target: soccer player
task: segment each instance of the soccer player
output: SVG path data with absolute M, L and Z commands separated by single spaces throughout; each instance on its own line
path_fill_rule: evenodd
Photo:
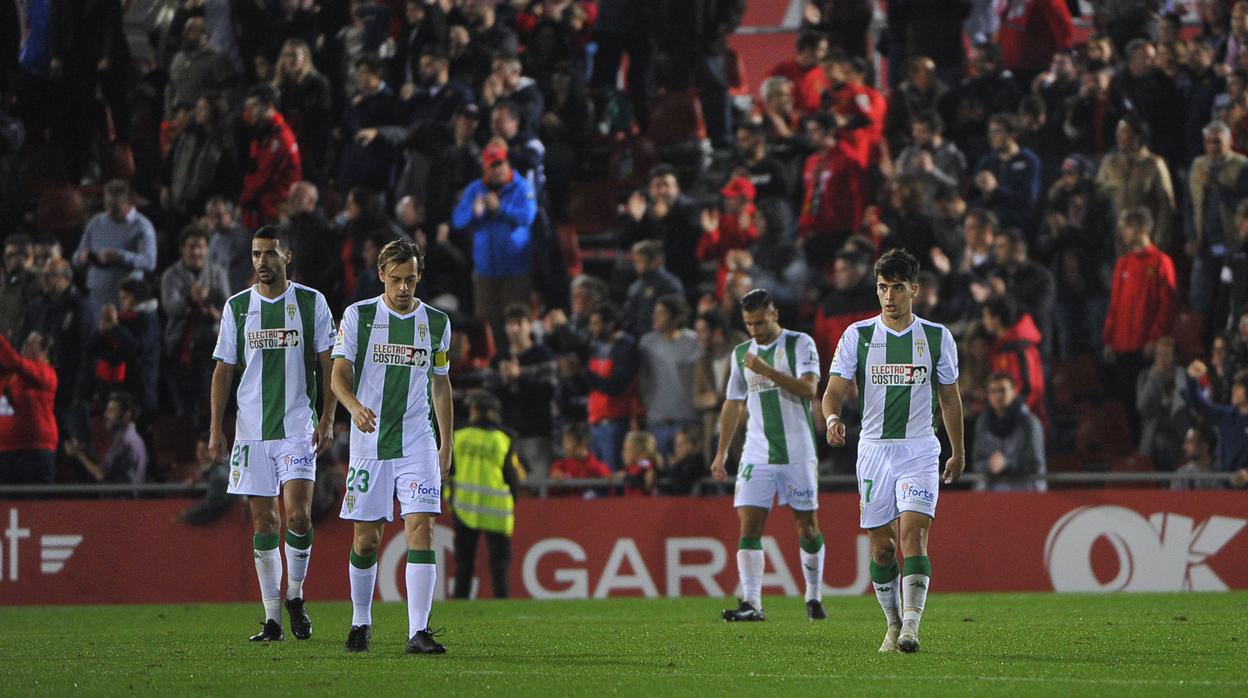
M 228 299 L 222 312 L 211 389 L 210 453 L 215 461 L 224 455 L 223 417 L 236 370 L 241 367 L 234 446 L 230 452 L 229 494 L 247 495 L 253 526 L 253 550 L 265 616 L 262 631 L 249 639 L 256 641 L 284 640 L 280 609 L 283 565 L 278 547 L 281 518 L 277 498 L 281 493 L 286 515 L 285 550 L 287 573 L 286 606 L 295 638 L 308 639 L 313 628 L 302 595 L 314 538 L 310 513 L 315 481 L 317 455 L 331 446 L 336 400 L 329 386 L 334 328 L 328 305 L 322 293 L 289 280 L 286 271 L 292 256 L 289 244 L 275 226 L 264 226 L 255 232 L 250 249 L 258 283 Z
M 944 469 L 944 483 L 954 483 L 965 469 L 962 404 L 958 388 L 958 363 L 955 342 L 947 328 L 914 316 L 911 302 L 918 291 L 918 261 L 905 250 L 891 249 L 875 265 L 876 290 L 883 311 L 877 317 L 852 324 L 842 335 L 831 363 L 829 381 L 822 399 L 828 444 L 837 447 L 845 445 L 846 429 L 838 414 L 851 381 L 856 384 L 862 424 L 857 464 L 861 527 L 869 530 L 871 555 L 870 572 L 876 594 L 889 625 L 880 652 L 916 652 L 919 648 L 918 630 L 930 582 L 931 567 L 927 553 L 928 536 L 938 500 L 940 444 L 935 434 L 935 407 L 939 403 L 953 452 Z M 899 539 L 905 568 L 899 570 L 896 557 Z
M 368 651 L 371 637 L 371 607 L 377 573 L 377 552 L 386 522 L 393 520 L 394 499 L 399 499 L 408 549 L 406 575 L 409 628 L 407 653 L 440 654 L 446 650 L 427 629 L 437 575 L 432 540 L 434 520 L 440 512 L 442 484 L 449 471 L 453 446 L 453 408 L 447 356 L 451 330 L 447 315 L 416 298 L 413 293 L 424 269 L 424 253 L 413 243 L 399 239 L 383 247 L 377 260 L 378 274 L 384 286 L 383 296 L 354 303 L 345 311 L 334 349 L 333 390 L 352 416 L 348 480 L 340 517 L 354 521 L 354 538 L 348 566 L 354 615 L 345 648 L 353 652 Z M 435 442 L 434 417 L 440 438 Z
M 807 618 L 819 621 L 827 617 L 821 601 L 824 547 L 817 520 L 817 462 L 811 404 L 817 393 L 819 362 L 813 339 L 806 334 L 782 329 L 778 322 L 778 312 L 767 290 L 753 289 L 739 301 L 750 340 L 735 347 L 725 401 L 721 411 L 719 445 L 710 472 L 720 481 L 726 477 L 725 460 L 743 411 L 748 412 L 747 436 L 736 479 L 734 501 L 740 521 L 740 539 L 737 560 L 743 598 L 738 608 L 723 610 L 724 621 L 764 621 L 765 617 L 761 602 L 761 586 L 765 563 L 760 537 L 774 499 L 790 507 L 795 518 L 806 585 Z

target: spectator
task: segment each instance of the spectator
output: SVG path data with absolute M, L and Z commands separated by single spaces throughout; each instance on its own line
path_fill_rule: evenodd
M 533 329 L 529 307 L 522 304 L 511 304 L 504 313 L 508 349 L 495 356 L 492 363 L 497 376 L 497 385 L 494 390 L 501 402 L 502 424 L 514 433 L 513 447 L 528 473 L 539 479 L 546 479 L 553 456 L 551 438 L 554 418 L 555 396 L 558 380 L 555 355 L 547 345 L 533 341 Z
M 272 87 L 279 93 L 278 110 L 286 120 L 299 147 L 302 175 L 304 179 L 322 186 L 326 184 L 328 176 L 327 166 L 331 159 L 331 134 L 333 123 L 332 89 L 327 78 L 317 71 L 309 44 L 301 38 L 290 38 L 283 42 Z
M 709 474 L 703 453 L 700 432 L 696 427 L 687 427 L 677 430 L 671 462 L 660 467 L 657 480 L 659 492 L 664 495 L 685 496 L 691 495 L 701 479 Z
M 693 402 L 700 415 L 702 439 L 697 445 L 702 454 L 704 466 L 706 458 L 712 456 L 718 429 L 719 412 L 726 397 L 726 388 L 731 365 L 733 348 L 744 339 L 744 335 L 726 327 L 720 315 L 712 311 L 699 313 L 694 324 L 701 351 L 694 367 L 693 382 Z M 734 463 L 744 443 L 744 435 L 738 431 L 729 452 Z
M 977 208 L 967 212 L 963 218 L 962 231 L 962 248 L 958 255 L 956 264 L 945 259 L 934 260 L 938 269 L 946 275 L 948 296 L 958 315 L 969 316 L 978 314 L 978 306 L 993 293 L 989 281 L 995 270 L 994 241 L 1000 227 L 997 218 L 991 211 Z
M 665 259 L 661 245 L 655 240 L 643 240 L 634 244 L 630 253 L 636 277 L 628 289 L 623 314 L 624 330 L 633 335 L 639 337 L 651 329 L 654 317 L 653 311 L 657 298 L 671 294 L 684 294 L 684 289 L 680 280 L 664 267 Z
M 194 104 L 202 97 L 211 93 L 224 93 L 234 80 L 235 74 L 228 58 L 209 44 L 205 29 L 204 17 L 190 17 L 183 26 L 181 49 L 174 57 L 169 69 L 169 82 L 165 92 L 165 112 L 171 112 L 176 104 Z
M 1161 3 L 1151 0 L 1093 0 L 1092 4 L 1094 12 L 1095 25 L 1111 39 L 1114 47 L 1121 53 L 1133 40 L 1156 37 L 1154 23 L 1157 18 L 1157 10 Z
M 1089 61 L 1083 72 L 1079 91 L 1069 104 L 1062 130 L 1070 142 L 1074 151 L 1096 158 L 1101 157 L 1115 145 L 1117 125 L 1128 110 L 1121 97 L 1112 88 L 1114 70 L 1111 64 L 1095 61 Z
M 513 57 L 520 54 L 518 39 L 514 31 L 499 21 L 495 4 L 492 0 L 467 0 L 463 6 L 463 14 L 471 31 L 472 48 L 486 58 L 487 67 L 495 59 L 501 57 Z M 480 84 L 481 80 L 475 80 L 471 84 Z
M 949 91 L 949 87 L 937 77 L 936 66 L 932 59 L 923 55 L 918 55 L 908 62 L 907 79 L 890 94 L 885 122 L 885 133 L 891 153 L 900 153 L 911 140 L 915 118 L 922 114 L 935 113 L 941 100 Z
M 1135 381 L 1143 367 L 1144 358 L 1152 352 L 1155 341 L 1168 333 L 1176 310 L 1177 290 L 1174 265 L 1169 256 L 1152 244 L 1150 236 L 1154 221 L 1147 208 L 1137 207 L 1125 211 L 1118 219 L 1118 231 L 1126 251 L 1118 260 L 1114 268 L 1109 308 L 1103 332 L 1104 357 L 1111 367 L 1109 384 L 1115 387 L 1119 398 L 1127 405 L 1135 404 Z
M 866 57 L 868 36 L 872 13 L 872 8 L 869 0 L 811 0 L 806 2 L 803 11 L 801 29 L 807 32 L 816 32 L 827 35 L 833 48 L 851 55 Z
M 104 428 L 111 433 L 111 445 L 102 459 L 97 459 L 80 440 L 67 441 L 64 449 L 67 456 L 78 461 L 92 478 L 98 482 L 138 484 L 146 480 L 148 457 L 146 446 L 136 431 L 135 421 L 139 408 L 127 393 L 113 393 L 108 398 L 103 417 Z
M 1212 118 L 1213 106 L 1217 96 L 1222 93 L 1225 87 L 1223 78 L 1218 73 L 1214 65 L 1214 48 L 1209 40 L 1199 38 L 1188 41 L 1188 68 L 1190 72 L 1190 81 L 1185 92 L 1184 146 L 1182 160 L 1187 162 L 1205 152 L 1202 131 Z
M 923 269 L 933 269 L 937 248 L 933 219 L 925 205 L 922 182 L 916 176 L 904 175 L 890 180 L 888 188 L 888 205 L 882 213 L 877 214 L 880 222 L 873 226 L 871 232 L 882 250 L 899 247 L 909 251 L 918 259 Z
M 796 43 L 796 54 L 794 58 L 776 65 L 771 71 L 769 77 L 776 76 L 785 78 L 793 84 L 795 93 L 794 97 L 799 109 L 806 115 L 820 110 L 822 93 L 827 87 L 827 79 L 821 65 L 829 53 L 829 40 L 825 34 L 813 32 L 804 32 L 799 34 Z
M 495 102 L 491 112 L 490 127 L 492 139 L 503 142 L 507 146 L 508 158 L 513 170 L 528 180 L 538 200 L 543 202 L 546 184 L 544 161 L 545 149 L 542 143 L 532 133 L 521 130 L 521 118 L 519 107 L 513 102 L 502 100 Z
M 316 185 L 308 181 L 300 181 L 293 186 L 288 204 L 289 216 L 285 226 L 292 253 L 291 264 L 291 278 L 324 294 L 331 310 L 337 311 L 342 308 L 342 276 L 341 241 L 339 233 L 318 207 L 319 193 Z
M 228 481 L 230 469 L 224 458 L 214 460 L 209 449 L 209 433 L 200 434 L 195 446 L 196 472 L 189 482 L 199 482 L 204 484 L 206 488 L 205 496 L 198 502 L 178 512 L 174 519 L 174 523 L 184 523 L 197 526 L 206 525 L 216 520 L 229 506 L 231 502 L 227 494 Z
M 1119 71 L 1115 76 L 1114 87 L 1124 101 L 1132 106 L 1132 111 L 1148 124 L 1149 130 L 1156 139 L 1150 143 L 1162 158 L 1177 159 L 1183 138 L 1181 132 L 1183 110 L 1174 108 L 1181 95 L 1174 82 L 1157 66 L 1155 45 L 1150 40 L 1136 39 L 1128 44 L 1125 51 L 1126 61 L 1125 69 Z
M 252 233 L 239 222 L 235 205 L 223 196 L 213 196 L 205 206 L 205 213 L 199 226 L 210 232 L 209 249 L 209 260 L 226 271 L 228 286 L 231 295 L 251 286 L 254 273 L 251 257 L 251 247 Z
M 827 368 L 845 330 L 855 322 L 875 316 L 879 311 L 879 302 L 871 269 L 871 259 L 869 255 L 849 250 L 843 250 L 838 253 L 833 266 L 832 287 L 822 297 L 816 311 L 813 336 L 821 363 L 821 375 L 825 374 Z
M 910 144 L 900 151 L 895 164 L 896 174 L 917 176 L 923 185 L 926 203 L 930 204 L 943 194 L 960 191 L 966 176 L 967 165 L 964 156 L 952 142 L 943 139 L 943 121 L 935 110 L 916 114 L 910 121 Z
M 613 479 L 622 486 L 620 492 L 624 497 L 639 496 L 648 496 L 654 494 L 656 474 L 662 459 L 654 436 L 646 431 L 630 431 L 623 440 L 622 458 L 624 467 L 613 474 Z
M 496 338 L 504 335 L 503 311 L 510 303 L 528 303 L 532 285 L 532 243 L 531 230 L 538 208 L 533 189 L 528 181 L 515 175 L 508 161 L 507 148 L 500 143 L 491 143 L 482 154 L 483 179 L 473 181 L 464 191 L 454 211 L 452 222 L 454 228 L 471 232 L 473 241 L 475 314 L 478 318 L 489 322 Z
M 974 471 L 989 475 L 985 488 L 994 491 L 1047 491 L 1046 480 L 1024 479 L 1018 476 L 1046 474 L 1045 442 L 1044 431 L 1040 420 L 1031 412 L 1016 391 L 1014 379 L 1009 373 L 993 373 L 988 380 L 988 409 L 983 410 L 976 421 L 974 444 Z
M 1171 491 L 1186 490 L 1220 489 L 1220 483 L 1214 480 L 1192 477 L 1217 472 L 1217 463 L 1215 459 L 1217 436 L 1211 427 L 1198 423 L 1187 430 L 1182 445 L 1182 462 L 1175 470 L 1175 474 L 1190 477 L 1171 480 L 1170 487 Z
M 799 114 L 794 93 L 794 83 L 785 77 L 773 76 L 763 81 L 759 89 L 760 102 L 758 115 L 761 120 L 770 143 L 777 144 L 793 137 L 797 130 Z
M 356 90 L 343 116 L 344 137 L 350 139 L 344 146 L 341 157 L 341 169 L 339 175 L 339 186 L 343 191 L 358 186 L 365 186 L 376 191 L 387 191 L 391 182 L 391 172 L 396 163 L 396 150 L 382 142 L 374 141 L 369 135 L 376 136 L 376 129 L 397 124 L 397 98 L 393 91 L 382 79 L 382 62 L 374 56 L 366 55 L 356 60 L 354 74 Z
M 749 121 L 738 126 L 736 132 L 736 146 L 737 156 L 733 168 L 731 178 L 745 177 L 754 188 L 759 201 L 770 198 L 790 200 L 792 195 L 788 172 L 783 163 L 770 154 L 764 123 Z
M 42 275 L 51 261 L 63 259 L 63 249 L 60 241 L 44 235 L 39 235 L 32 240 L 32 250 L 33 262 L 32 269 Z
M 695 426 L 698 420 L 698 414 L 693 402 L 693 383 L 694 365 L 701 352 L 696 334 L 688 328 L 688 306 L 680 294 L 668 294 L 656 299 L 653 311 L 653 329 L 642 336 L 639 343 L 640 357 L 640 386 L 642 403 L 646 411 L 646 429 L 655 438 L 659 454 L 670 453 L 676 432 L 683 428 Z
M 243 118 L 250 131 L 249 151 L 252 167 L 244 176 L 239 205 L 243 212 L 243 224 L 250 228 L 256 228 L 263 224 L 278 221 L 280 205 L 287 199 L 291 187 L 302 178 L 302 159 L 295 136 L 282 115 L 276 109 L 277 96 L 271 86 L 259 85 L 248 91 L 244 104 Z
M 5 334 L 0 336 L 0 385 L 4 389 L 0 401 L 0 482 L 8 484 L 51 484 L 55 476 L 55 459 L 58 441 L 58 428 L 54 405 L 59 378 L 49 358 L 52 347 L 50 340 L 38 331 L 26 335 L 20 355 Z
M 818 150 L 807 158 L 803 171 L 804 195 L 798 229 L 810 267 L 818 273 L 827 264 L 831 262 L 844 240 L 854 233 L 862 222 L 866 196 L 866 164 L 855 158 L 848 146 L 838 135 L 833 117 L 828 114 L 821 114 L 807 121 L 807 135 Z
M 1161 157 L 1152 153 L 1147 146 L 1149 126 L 1136 114 L 1127 114 L 1118 123 L 1116 134 L 1118 149 L 1104 157 L 1097 176 L 1097 184 L 1110 196 L 1116 216 L 1134 207 L 1145 207 L 1151 215 L 1153 233 L 1152 238 L 1162 250 L 1168 249 L 1174 240 L 1174 220 L 1175 202 L 1169 169 Z
M 226 193 L 232 195 L 238 191 L 238 169 L 235 162 L 233 145 L 226 130 L 221 105 L 211 96 L 201 96 L 195 103 L 193 121 L 180 131 L 162 165 L 161 205 L 180 221 L 187 221 L 203 208 L 212 195 Z
M 460 193 L 473 181 L 481 177 L 481 149 L 474 139 L 480 119 L 480 111 L 475 103 L 469 102 L 458 107 L 451 122 L 450 140 L 435 151 L 430 172 L 439 173 L 428 182 L 426 203 L 429 219 L 433 221 L 445 221 L 450 219 Z
M 130 186 L 123 180 L 113 180 L 106 185 L 104 191 L 105 211 L 95 216 L 87 223 L 81 240 L 73 256 L 73 265 L 79 269 L 87 268 L 86 286 L 88 293 L 88 302 L 92 318 L 97 318 L 102 305 L 118 302 L 117 290 L 125 279 L 141 279 L 143 273 L 154 271 L 156 264 L 156 234 L 151 222 L 138 211 L 130 201 Z
M 716 296 L 722 295 L 723 287 L 728 272 L 729 256 L 747 249 L 758 240 L 759 234 L 754 221 L 757 210 L 754 205 L 755 191 L 754 185 L 745 177 L 734 177 L 721 190 L 723 212 L 711 209 L 704 209 L 701 216 L 702 234 L 697 250 L 698 260 L 702 262 L 718 261 L 716 277 Z
M 971 325 L 960 344 L 959 354 L 961 366 L 958 383 L 965 407 L 965 418 L 968 433 L 974 435 L 974 423 L 987 406 L 987 395 L 988 379 L 992 373 L 990 356 L 996 338 L 977 321 Z
M 1034 78 L 1031 84 L 1031 91 L 1041 99 L 1046 113 L 1046 125 L 1053 129 L 1062 131 L 1068 115 L 1070 102 L 1077 97 L 1081 84 L 1082 71 L 1085 65 L 1080 53 L 1074 50 L 1064 50 L 1055 53 L 1047 70 Z M 1061 155 L 1069 154 L 1069 150 Z
M 825 64 L 829 79 L 830 87 L 824 98 L 835 120 L 838 138 L 845 141 L 848 152 L 864 167 L 878 163 L 883 137 L 887 103 L 882 94 L 866 83 L 867 65 L 865 58 L 834 52 Z
M 1004 373 L 1010 376 L 1028 409 L 1047 427 L 1047 414 L 1045 406 L 1046 387 L 1041 358 L 1038 348 L 1041 337 L 1031 316 L 1020 313 L 1016 305 L 1008 297 L 996 296 L 984 303 L 981 315 L 984 329 L 995 339 L 988 359 L 993 373 Z
M 192 226 L 184 229 L 179 238 L 181 259 L 161 275 L 161 304 L 167 319 L 163 336 L 166 376 L 171 382 L 171 394 L 175 415 L 190 417 L 198 429 L 207 426 L 210 388 L 214 364 L 212 357 L 222 310 L 230 295 L 224 269 L 208 261 L 208 234 L 201 229 Z
M 1029 85 L 1036 75 L 1048 68 L 1054 54 L 1071 48 L 1074 28 L 1070 11 L 1065 0 L 1008 0 L 1000 5 L 1000 29 L 997 39 L 1001 46 L 1005 68 L 1014 73 L 1020 84 Z
M 3 274 L 0 278 L 0 334 L 11 339 L 15 337 L 22 324 L 27 308 L 39 293 L 40 279 L 39 270 L 33 269 L 33 251 L 30 237 L 21 233 L 9 235 L 3 242 Z
M 536 136 L 541 118 L 545 110 L 544 99 L 540 88 L 534 79 L 523 75 L 521 60 L 516 56 L 496 57 L 492 64 L 492 72 L 486 79 L 482 88 L 481 103 L 484 108 L 492 111 L 498 103 L 505 101 L 515 106 L 513 113 L 519 122 L 519 133 L 530 138 Z
M 1040 351 L 1046 360 L 1051 356 L 1054 305 L 1056 292 L 1054 276 L 1049 269 L 1028 259 L 1027 245 L 1018 229 L 1006 229 L 1002 234 L 995 237 L 993 245 L 996 268 L 991 281 L 994 293 L 1008 295 L 1015 303 L 1021 313 L 1031 315 L 1041 335 Z
M 1189 301 L 1194 308 L 1215 318 L 1227 316 L 1229 310 L 1221 307 L 1221 312 L 1214 312 L 1213 302 L 1223 267 L 1229 265 L 1229 254 L 1241 250 L 1242 241 L 1234 220 L 1235 207 L 1248 196 L 1248 158 L 1231 150 L 1231 130 L 1222 121 L 1215 121 L 1204 128 L 1205 153 L 1192 162 L 1189 180 L 1193 239 L 1189 240 L 1186 251 L 1193 261 Z
M 731 126 L 731 108 L 726 70 L 727 37 L 738 27 L 746 9 L 746 0 L 687 0 L 683 2 L 661 4 L 659 13 L 650 18 L 657 48 L 668 55 L 669 65 L 682 66 L 686 69 L 669 71 L 667 90 L 687 90 L 696 83 L 706 123 L 707 133 L 713 147 L 719 148 L 730 146 Z
M 1135 408 L 1138 413 L 1142 428 L 1138 451 L 1153 463 L 1159 466 L 1177 462 L 1182 454 L 1184 438 L 1190 424 L 1183 367 L 1177 364 L 1175 340 L 1168 336 L 1157 339 L 1154 347 L 1152 365 L 1142 371 L 1138 377 Z
M 666 263 L 678 275 L 687 294 L 691 295 L 697 292 L 700 279 L 697 258 L 697 247 L 700 237 L 694 209 L 689 199 L 683 195 L 674 168 L 668 165 L 659 165 L 650 171 L 648 198 L 639 192 L 634 192 L 627 201 L 624 228 L 620 237 L 622 245 L 630 249 L 638 241 L 649 239 L 662 241 Z M 648 326 L 648 317 L 644 326 Z
M 564 457 L 552 463 L 550 476 L 552 480 L 581 479 L 605 479 L 610 477 L 611 472 L 607 465 L 590 453 L 590 431 L 586 423 L 574 422 L 564 426 L 562 434 L 562 448 Z M 573 496 L 579 491 L 568 488 L 552 488 L 549 494 L 553 497 Z M 592 498 L 595 493 L 591 488 L 582 491 L 585 498 Z
M 1061 121 L 1054 122 L 1044 100 L 1038 95 L 1032 94 L 1023 98 L 1020 102 L 1017 115 L 1017 121 L 1020 130 L 1019 137 L 1019 146 L 1036 154 L 1040 162 L 1041 194 L 1059 177 L 1061 164 L 1070 151 L 1070 144 L 1061 127 Z
M 1189 365 L 1187 371 L 1187 392 L 1196 415 L 1204 419 L 1217 430 L 1217 471 L 1237 474 L 1241 484 L 1248 468 L 1248 369 L 1239 369 L 1235 374 L 1231 384 L 1229 405 L 1215 404 L 1203 393 L 1201 386 L 1208 372 L 1204 363 L 1196 359 Z
M 1219 310 L 1208 315 L 1209 329 L 1215 332 L 1234 331 L 1239 311 L 1248 306 L 1248 198 L 1236 205 L 1234 217 L 1235 231 L 1232 240 L 1239 244 L 1229 246 L 1233 251 L 1228 253 L 1225 268 L 1221 271 L 1220 278 L 1221 285 L 1216 296 L 1215 306 Z
M 123 390 L 129 395 L 139 395 L 137 399 L 131 398 L 143 417 L 151 416 L 157 408 L 161 333 L 157 312 L 158 301 L 151 296 L 144 282 L 131 279 L 124 282 L 118 291 L 118 305 L 107 304 L 101 309 L 97 331 L 88 339 L 87 346 L 90 364 L 85 368 L 94 376 L 96 387 L 95 394 L 102 395 L 115 390 Z
M 990 151 L 986 139 L 989 117 L 995 114 L 1014 113 L 1023 94 L 1012 74 L 1003 67 L 1000 48 L 996 44 L 983 43 L 974 45 L 970 51 L 969 76 L 954 88 L 941 100 L 940 113 L 946 124 L 946 134 L 966 156 L 968 162 L 977 162 Z
M 930 59 L 941 80 L 947 85 L 957 85 L 962 77 L 965 63 L 965 53 L 962 23 L 972 10 L 972 0 L 951 0 L 941 3 L 934 3 L 923 0 L 893 0 L 888 7 L 888 56 L 891 63 L 900 66 L 908 60 L 924 57 Z M 894 87 L 901 74 L 891 79 Z
M 625 89 L 643 129 L 648 124 L 648 115 L 642 106 L 651 104 L 655 92 L 654 49 L 648 30 L 648 22 L 644 12 L 637 12 L 634 0 L 598 0 L 599 15 L 595 28 L 598 50 L 593 59 L 593 68 L 590 86 L 595 92 L 612 88 L 618 81 L 622 54 L 628 55 Z
M 593 453 L 615 472 L 621 469 L 620 454 L 624 437 L 628 429 L 637 392 L 637 378 L 640 356 L 634 339 L 620 329 L 617 311 L 610 304 L 598 306 L 590 312 L 589 330 L 594 339 L 585 377 L 589 387 L 588 412 Z
M 1010 114 L 995 114 L 990 118 L 987 133 L 993 153 L 980 159 L 974 168 L 972 179 L 974 187 L 968 203 L 989 208 L 994 211 L 1003 226 L 1030 230 L 1034 228 L 1032 217 L 1040 196 L 1041 176 L 1041 163 L 1036 154 L 1018 144 L 1018 121 Z
M 32 333 L 37 332 L 47 339 L 47 344 L 57 349 L 52 354 L 54 367 L 58 377 L 56 396 L 57 421 L 61 424 L 62 436 L 67 432 L 78 433 L 87 418 L 73 407 L 80 399 L 79 386 L 83 360 L 83 351 L 94 324 L 88 317 L 87 306 L 82 294 L 73 283 L 73 269 L 66 259 L 54 259 L 44 269 L 41 281 L 42 293 L 34 298 L 25 309 L 25 318 L 18 336 L 22 341 Z

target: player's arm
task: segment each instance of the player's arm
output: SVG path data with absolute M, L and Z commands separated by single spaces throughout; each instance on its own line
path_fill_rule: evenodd
M 753 354 L 747 353 L 744 358 L 744 364 L 745 368 L 765 376 L 782 389 L 802 400 L 814 400 L 817 396 L 818 375 L 812 373 L 804 374 L 799 377 L 791 376 L 771 366 Z
M 363 433 L 370 433 L 375 430 L 377 423 L 377 416 L 372 410 L 362 404 L 356 397 L 353 391 L 354 375 L 354 366 L 352 361 L 346 358 L 339 357 L 334 359 L 332 371 L 331 388 L 334 395 L 350 413 L 355 426 Z
M 964 424 L 963 417 L 963 409 L 958 384 L 956 382 L 949 384 L 938 384 L 938 395 L 944 424 L 951 445 L 952 453 L 946 464 L 943 480 L 945 484 L 951 484 L 959 479 L 965 468 L 965 459 L 963 431 Z
M 232 386 L 236 365 L 218 359 L 213 373 L 210 391 L 210 430 L 209 451 L 214 462 L 225 457 L 227 449 L 223 427 L 224 411 L 229 399 L 229 392 Z
M 723 480 L 726 476 L 725 463 L 728 449 L 734 438 L 739 425 L 741 415 L 745 410 L 745 401 L 741 399 L 730 399 L 725 401 L 721 411 L 719 440 L 715 457 L 711 466 L 711 474 L 718 480 Z
M 439 451 L 439 458 L 443 480 L 448 476 L 451 465 L 454 437 L 453 401 L 452 390 L 449 374 L 441 375 L 435 373 L 432 377 L 432 391 L 433 405 L 438 426 L 440 442 Z
M 313 445 L 318 455 L 325 452 L 333 442 L 334 417 L 337 405 L 337 399 L 332 388 L 333 361 L 330 349 L 318 353 L 317 358 L 319 365 L 319 375 L 321 382 L 320 390 L 322 399 L 320 417 L 313 436 Z
M 839 416 L 844 397 L 851 383 L 849 380 L 833 373 L 829 375 L 828 382 L 820 404 L 825 418 L 826 433 L 825 437 L 829 445 L 836 447 L 845 446 L 846 438 L 846 428 Z

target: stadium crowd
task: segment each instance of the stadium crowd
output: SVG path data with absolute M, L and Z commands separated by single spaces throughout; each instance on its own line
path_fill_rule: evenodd
M 0 335 L 0 483 L 222 480 L 221 472 L 187 436 L 207 429 L 213 345 L 225 300 L 252 282 L 251 233 L 262 223 L 282 226 L 293 248 L 292 278 L 324 292 L 337 319 L 349 303 L 380 294 L 376 255 L 390 239 L 412 238 L 428 257 L 417 296 L 452 316 L 452 380 L 459 398 L 478 388 L 494 394 L 530 478 L 615 478 L 587 494 L 687 494 L 707 472 L 733 348 L 744 338 L 737 300 L 752 287 L 768 288 L 786 326 L 814 336 L 824 374 L 843 329 L 880 311 L 870 265 L 886 249 L 905 246 L 923 265 L 916 315 L 948 325 L 959 340 L 970 466 L 1003 490 L 1044 486 L 1010 476 L 1056 470 L 1226 471 L 1248 485 L 1248 0 L 1092 0 L 1091 34 L 1079 41 L 1067 0 L 889 0 L 886 31 L 869 43 L 869 0 L 808 1 L 792 54 L 749 66 L 727 43 L 747 8 L 742 0 L 0 0 Z M 821 473 L 852 473 L 854 451 L 822 445 Z M 346 417 L 323 470 L 345 462 Z M 1183 25 L 1173 6 L 1194 5 L 1202 25 Z

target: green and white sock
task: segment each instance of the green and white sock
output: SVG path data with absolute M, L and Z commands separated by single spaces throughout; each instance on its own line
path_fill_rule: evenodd
M 436 559 L 435 552 L 431 550 L 408 550 L 406 573 L 407 599 L 409 623 L 408 637 L 411 638 L 418 631 L 427 630 L 437 576 Z
M 916 631 L 920 622 L 930 584 L 931 568 L 929 556 L 906 557 L 903 564 L 903 577 L 904 599 L 903 622 L 914 624 Z
M 901 625 L 901 598 L 899 572 L 899 567 L 895 559 L 889 565 L 881 567 L 872 560 L 869 564 L 869 570 L 877 600 L 884 613 L 888 626 Z
M 377 573 L 377 556 L 375 552 L 371 555 L 366 557 L 358 555 L 352 547 L 349 560 L 349 577 L 353 610 L 352 625 L 371 625 L 371 610 Z
M 800 557 L 806 584 L 806 592 L 805 597 L 807 601 L 822 599 L 822 575 L 824 567 L 825 552 L 824 539 L 821 534 L 810 540 L 799 540 L 801 550 Z
M 761 586 L 765 560 L 760 538 L 750 537 L 742 537 L 739 542 L 739 549 L 737 553 L 737 560 L 743 600 L 750 604 L 755 608 L 761 610 Z
M 281 596 L 282 562 L 281 554 L 278 549 L 279 537 L 277 533 L 253 535 L 253 550 L 258 581 L 267 620 L 281 621 Z
M 303 584 L 305 580 L 309 563 L 313 538 L 313 531 L 310 526 L 304 535 L 297 534 L 288 529 L 285 534 L 285 552 L 287 571 L 287 584 L 286 599 L 295 599 L 303 597 Z

